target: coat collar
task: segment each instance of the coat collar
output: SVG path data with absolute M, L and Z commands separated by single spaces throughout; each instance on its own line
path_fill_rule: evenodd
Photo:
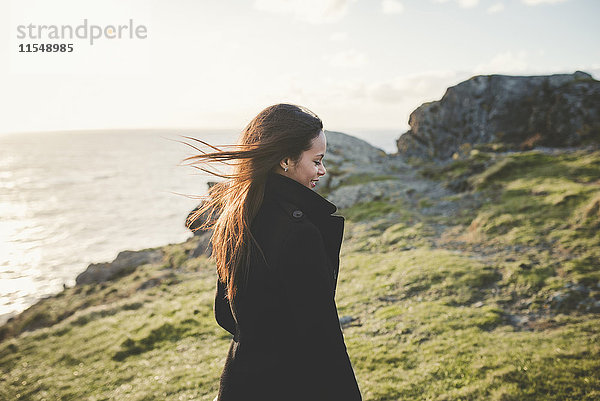
M 267 177 L 265 185 L 265 199 L 276 200 L 283 206 L 290 218 L 295 219 L 294 212 L 298 209 L 306 213 L 309 220 L 321 231 L 327 256 L 330 263 L 332 286 L 334 297 L 336 291 L 340 260 L 339 256 L 343 237 L 344 225 L 344 220 L 343 216 L 331 215 L 338 209 L 335 205 L 309 188 L 290 178 L 277 173 L 270 172 Z
M 294 204 L 313 219 L 317 219 L 328 216 L 336 212 L 337 207 L 326 199 L 316 192 L 293 179 L 277 173 L 269 172 L 267 176 L 265 187 L 265 197 L 282 199 Z

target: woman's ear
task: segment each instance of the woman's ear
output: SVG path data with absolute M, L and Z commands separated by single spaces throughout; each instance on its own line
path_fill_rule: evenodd
M 290 168 L 291 167 L 290 160 L 289 158 L 285 158 L 280 161 L 280 165 L 282 169 Z

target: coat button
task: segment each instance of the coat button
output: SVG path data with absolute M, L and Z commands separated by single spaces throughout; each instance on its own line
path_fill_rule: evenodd
M 303 216 L 303 212 L 300 210 L 294 210 L 292 214 L 294 218 L 299 218 Z

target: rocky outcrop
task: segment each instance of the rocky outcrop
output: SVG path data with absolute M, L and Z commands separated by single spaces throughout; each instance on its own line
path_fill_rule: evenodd
M 199 239 L 198 244 L 189 257 L 197 257 L 201 255 L 205 255 L 209 257 L 212 255 L 212 244 L 211 242 L 212 230 L 206 230 L 208 231 L 203 231 L 198 235 Z
M 527 150 L 537 146 L 558 147 L 576 146 L 600 143 L 600 83 L 585 72 L 578 71 L 573 74 L 559 74 L 544 76 L 518 76 L 496 75 L 476 76 L 455 86 L 448 88 L 441 100 L 425 103 L 411 113 L 409 120 L 410 129 L 397 140 L 398 153 L 405 156 L 437 160 L 445 160 L 476 144 L 504 144 L 510 150 Z
M 392 158 L 384 151 L 359 138 L 339 132 L 331 131 L 325 131 L 327 142 L 327 150 L 324 159 L 324 165 L 327 172 L 319 181 L 318 191 L 330 191 L 352 180 L 352 177 L 369 175 L 373 176 L 389 174 L 393 172 L 397 167 L 406 167 L 401 161 L 396 158 Z
M 197 236 L 203 236 L 207 229 L 199 228 L 209 217 L 207 212 L 202 213 L 200 216 L 194 216 L 195 212 L 201 208 L 204 203 L 205 202 L 201 202 L 198 206 L 191 211 L 186 218 L 185 226 L 193 232 Z M 207 183 L 208 189 L 210 189 L 217 182 L 211 181 Z M 218 212 L 212 217 L 212 221 L 215 221 L 218 217 Z
M 114 261 L 109 263 L 93 263 L 88 266 L 86 270 L 78 275 L 76 279 L 76 285 L 80 285 L 103 282 L 115 279 L 131 273 L 139 266 L 146 264 L 161 262 L 164 253 L 159 249 L 152 249 L 150 250 L 132 251 L 126 250 L 119 253 Z

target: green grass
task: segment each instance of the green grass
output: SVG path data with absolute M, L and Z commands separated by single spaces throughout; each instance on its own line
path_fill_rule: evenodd
M 597 323 L 586 319 L 568 319 L 562 315 L 558 319 L 563 326 L 541 332 L 516 332 L 509 326 L 501 326 L 489 331 L 479 325 L 497 321 L 496 312 L 475 313 L 469 309 L 443 308 L 420 302 L 406 312 L 408 318 L 385 330 L 369 330 L 373 326 L 351 327 L 346 330 L 347 343 L 363 389 L 363 398 L 368 400 L 593 400 L 599 396 L 600 382 L 596 373 L 600 367 L 600 352 Z
M 540 331 L 516 331 L 509 323 L 501 306 L 502 295 L 493 292 L 502 282 L 501 270 L 493 266 L 488 266 L 459 253 L 442 250 L 417 249 L 399 253 L 345 255 L 338 299 L 339 314 L 357 317 L 359 323 L 345 328 L 348 349 L 364 392 L 364 398 L 370 400 L 418 399 L 452 400 L 591 399 L 598 395 L 600 382 L 595 372 L 600 368 L 600 339 L 597 316 L 589 315 L 572 316 L 558 315 L 550 325 L 552 329 Z
M 344 209 L 343 216 L 349 220 L 359 221 L 377 218 L 385 214 L 401 210 L 402 206 L 399 202 L 393 203 L 386 200 L 381 200 L 364 203 L 361 203 L 349 208 Z
M 527 151 L 501 157 L 460 160 L 445 171 L 428 170 L 429 177 L 441 180 L 463 178 L 487 200 L 478 209 L 466 204 L 456 220 L 419 214 L 419 208 L 435 205 L 434 199 L 421 198 L 417 207 L 387 199 L 355 205 L 339 212 L 347 219 L 336 298 L 339 315 L 355 318 L 344 330 L 345 342 L 365 400 L 599 400 L 600 394 L 600 310 L 587 307 L 600 299 L 599 193 L 600 155 L 596 152 L 550 156 Z M 0 345 L 0 400 L 213 400 L 231 336 L 215 323 L 212 311 L 216 273 L 206 257 L 189 258 L 197 242 L 193 239 L 185 243 L 166 246 L 163 262 L 138 267 L 134 272 L 108 283 L 70 288 L 35 305 L 0 330 L 5 339 Z M 514 324 L 515 316 L 537 318 L 528 326 Z M 440 241 L 437 224 L 447 225 L 443 234 L 453 242 Z M 444 200 L 462 202 L 460 193 Z M 141 284 L 152 281 L 157 284 L 141 290 Z M 587 293 L 577 292 L 575 286 L 585 286 Z

